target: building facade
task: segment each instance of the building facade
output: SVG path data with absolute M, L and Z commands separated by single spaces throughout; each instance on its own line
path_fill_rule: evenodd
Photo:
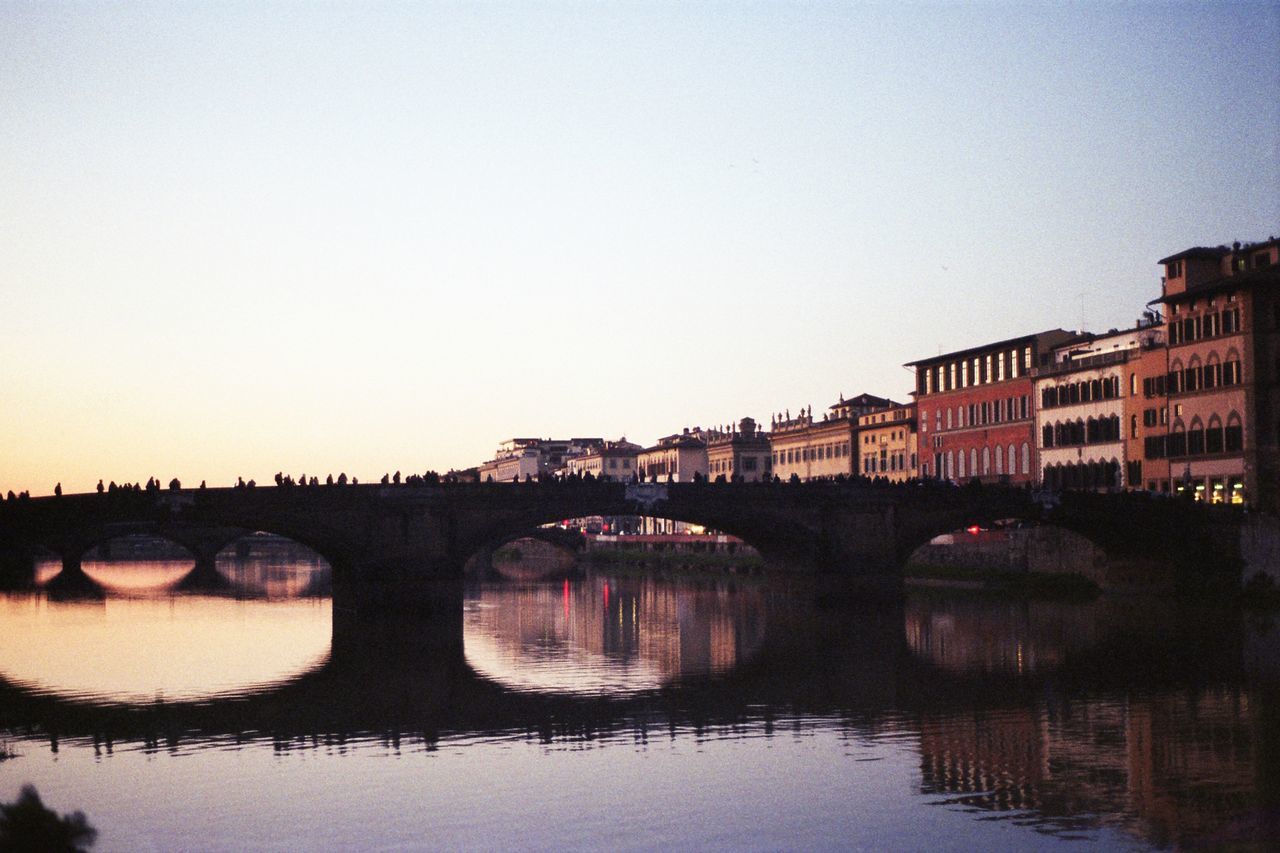
M 569 460 L 604 444 L 601 438 L 546 439 L 537 438 L 512 438 L 501 443 L 497 449 L 494 458 L 478 466 L 479 478 L 482 482 L 511 482 L 519 480 L 534 479 L 540 476 L 566 470 Z
M 636 457 L 641 479 L 658 482 L 691 482 L 707 476 L 707 443 L 701 436 L 710 435 L 702 429 L 692 431 L 686 428 L 683 432 L 661 438 L 656 445 L 640 451 Z
M 630 481 L 638 475 L 637 458 L 642 448 L 637 444 L 629 442 L 624 437 L 616 441 L 606 441 L 597 447 L 592 448 L 581 454 L 571 457 L 568 461 L 569 473 L 580 476 L 590 474 L 593 478 L 614 481 Z
M 919 476 L 962 482 L 974 480 L 1029 486 L 1038 483 L 1035 425 L 1035 404 L 1032 370 L 1049 364 L 1053 348 L 1068 342 L 1074 335 L 1059 328 L 909 363 L 915 370 L 920 451 Z
M 771 466 L 775 476 L 786 481 L 794 476 L 803 481 L 850 477 L 858 474 L 858 447 L 856 439 L 859 417 L 899 405 L 888 399 L 864 393 L 849 400 L 842 398 L 830 406 L 820 421 L 814 419 L 812 406 L 802 408 L 798 417 L 792 418 L 789 412 L 773 416 L 769 437 Z
M 1130 330 L 1080 336 L 1052 350 L 1050 363 L 1033 371 L 1035 392 L 1040 482 L 1047 488 L 1105 490 L 1135 486 L 1141 488 L 1140 457 L 1130 464 L 1131 441 L 1138 437 L 1135 389 L 1138 377 L 1132 364 L 1145 349 L 1161 349 L 1162 330 L 1154 324 L 1139 325 Z
M 1273 510 L 1280 504 L 1280 460 L 1276 459 L 1280 438 L 1280 278 L 1280 242 L 1273 238 L 1264 243 L 1231 247 L 1195 248 L 1161 259 L 1165 274 L 1160 301 L 1165 307 L 1168 344 L 1168 370 L 1166 381 L 1169 426 L 1164 448 L 1175 490 L 1212 503 L 1257 504 Z
M 918 459 L 916 405 L 899 405 L 881 412 L 861 415 L 858 419 L 859 474 L 869 478 L 885 478 L 892 482 L 903 482 L 918 476 Z
M 707 437 L 707 455 L 708 475 L 711 480 L 716 481 L 723 477 L 725 481 L 754 482 L 771 479 L 772 473 L 770 446 L 768 436 L 759 430 L 754 419 L 748 417 L 741 419 L 736 429 Z

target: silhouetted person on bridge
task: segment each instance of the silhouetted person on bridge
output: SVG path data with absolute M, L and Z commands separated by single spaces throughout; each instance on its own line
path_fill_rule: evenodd
M 341 472 L 337 480 L 337 485 L 346 485 L 348 481 L 347 475 L 343 472 Z
M 199 487 L 201 490 L 206 489 L 206 481 L 202 480 Z
M 98 494 L 103 494 L 105 487 L 101 478 L 97 483 L 96 490 Z
M 334 485 L 334 479 L 331 473 L 326 478 L 326 485 L 330 486 Z
M 181 488 L 181 484 L 178 478 L 174 477 L 169 483 L 169 490 L 178 490 Z
M 401 473 L 398 469 L 393 476 L 392 480 L 394 484 L 399 485 L 401 482 Z
M 57 498 L 62 496 L 62 490 L 61 483 L 59 482 L 55 485 L 54 494 Z

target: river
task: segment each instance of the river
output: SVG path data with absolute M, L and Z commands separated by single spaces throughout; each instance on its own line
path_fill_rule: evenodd
M 1264 850 L 1280 838 L 1280 629 L 1276 619 L 1129 597 L 1077 603 L 1017 600 L 936 591 L 910 592 L 901 604 L 836 601 L 799 579 L 598 571 L 567 579 L 474 583 L 464 593 L 461 643 L 443 641 L 416 617 L 359 618 L 335 609 L 319 564 L 303 558 L 255 562 L 252 557 L 218 563 L 225 585 L 176 593 L 190 564 L 161 560 L 85 564 L 100 593 L 66 600 L 31 590 L 0 595 L 0 797 L 10 802 L 27 782 L 58 812 L 82 810 L 100 833 L 95 850 L 392 849 L 1043 849 L 1066 846 L 1140 850 L 1205 845 Z

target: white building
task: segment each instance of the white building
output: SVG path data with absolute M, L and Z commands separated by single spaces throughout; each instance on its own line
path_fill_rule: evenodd
M 1111 489 L 1124 487 L 1126 454 L 1125 409 L 1127 362 L 1136 358 L 1153 330 L 1149 327 L 1095 335 L 1081 335 L 1051 350 L 1050 363 L 1033 371 L 1036 404 L 1036 434 L 1039 451 L 1040 481 L 1046 488 Z

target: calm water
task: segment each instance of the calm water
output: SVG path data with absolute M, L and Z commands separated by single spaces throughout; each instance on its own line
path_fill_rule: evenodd
M 60 602 L 35 593 L 0 596 L 0 797 L 10 801 L 30 781 L 57 811 L 83 810 L 100 832 L 98 850 L 527 848 L 532 849 L 1033 849 L 1068 845 L 1128 849 L 1232 845 L 1261 849 L 1277 841 L 1280 764 L 1280 627 L 1237 615 L 1126 600 L 1083 604 L 1015 602 L 943 594 L 911 595 L 902 606 L 838 607 L 800 583 L 599 574 L 569 581 L 488 583 L 466 590 L 461 640 L 410 617 L 359 619 L 328 598 L 325 568 L 307 560 L 249 559 L 219 563 L 222 580 L 176 594 L 191 564 L 159 561 L 86 564 L 100 596 Z

